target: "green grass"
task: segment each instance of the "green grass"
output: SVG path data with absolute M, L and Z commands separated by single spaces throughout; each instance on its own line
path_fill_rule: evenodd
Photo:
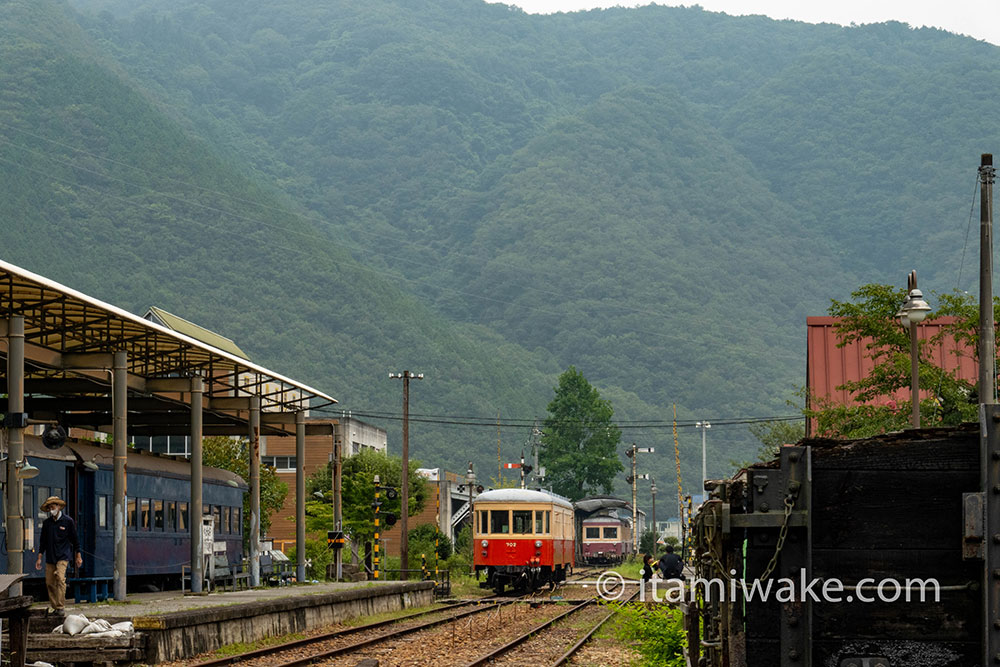
M 294 633 L 285 635 L 263 638 L 254 642 L 247 643 L 241 642 L 225 645 L 215 650 L 212 655 L 218 658 L 227 657 L 244 653 L 258 649 L 304 638 L 306 635 L 299 633 Z
M 650 606 L 625 604 L 612 606 L 618 610 L 616 617 L 609 622 L 614 624 L 614 634 L 620 641 L 630 643 L 641 656 L 641 667 L 684 667 L 685 661 L 683 651 L 686 644 L 683 626 L 683 619 L 680 610 L 657 604 Z

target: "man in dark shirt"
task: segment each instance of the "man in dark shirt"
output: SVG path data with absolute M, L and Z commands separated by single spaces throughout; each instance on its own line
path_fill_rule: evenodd
M 661 558 L 659 562 L 659 568 L 664 579 L 679 579 L 683 578 L 683 563 L 680 557 L 673 553 L 673 546 L 668 544 L 666 547 L 666 552 Z
M 82 565 L 82 557 L 80 552 L 76 527 L 74 520 L 62 512 L 67 504 L 56 496 L 50 496 L 39 508 L 50 515 L 42 523 L 39 553 L 36 563 L 36 570 L 42 569 L 43 556 L 46 564 L 45 569 L 46 583 L 51 612 L 62 612 L 65 604 L 66 578 L 66 570 L 71 559 L 79 569 Z

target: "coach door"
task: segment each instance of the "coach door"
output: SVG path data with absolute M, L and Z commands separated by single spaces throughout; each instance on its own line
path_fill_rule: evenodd
M 69 516 L 73 518 L 77 525 L 77 530 L 81 553 L 83 557 L 83 566 L 77 576 L 86 577 L 94 576 L 96 545 L 96 532 L 94 506 L 96 502 L 95 480 L 98 473 L 80 470 L 80 464 L 67 467 L 67 499 Z

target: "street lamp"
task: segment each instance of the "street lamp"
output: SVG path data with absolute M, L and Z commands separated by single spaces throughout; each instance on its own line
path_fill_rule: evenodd
M 702 479 L 703 477 L 702 492 L 704 493 L 705 482 L 707 482 L 707 458 L 706 435 L 707 429 L 711 428 L 710 422 L 705 421 L 703 422 L 697 422 L 696 427 L 702 429 L 703 468 L 703 472 Z
M 918 324 L 923 321 L 931 308 L 923 297 L 922 291 L 917 288 L 917 278 L 915 269 L 908 276 L 908 295 L 897 314 L 902 325 L 909 329 L 911 362 L 911 392 L 912 414 L 911 420 L 913 428 L 920 428 L 919 383 L 919 369 Z

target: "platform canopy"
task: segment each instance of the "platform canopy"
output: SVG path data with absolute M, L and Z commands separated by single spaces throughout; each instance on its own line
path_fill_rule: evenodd
M 332 397 L 311 387 L 251 362 L 247 358 L 141 317 L 6 262 L 0 261 L 0 358 L 6 358 L 7 317 L 23 316 L 25 333 L 25 411 L 34 419 L 57 420 L 64 425 L 107 431 L 112 423 L 111 376 L 113 353 L 123 351 L 127 353 L 128 387 L 128 431 L 134 435 L 185 435 L 190 433 L 190 411 L 186 394 L 193 376 L 203 377 L 205 391 L 203 431 L 206 435 L 246 435 L 250 396 L 261 396 L 261 434 L 283 435 L 294 433 L 294 413 L 337 403 Z M 0 379 L 0 392 L 6 392 L 7 377 Z M 6 399 L 0 399 L 0 411 L 6 412 Z

